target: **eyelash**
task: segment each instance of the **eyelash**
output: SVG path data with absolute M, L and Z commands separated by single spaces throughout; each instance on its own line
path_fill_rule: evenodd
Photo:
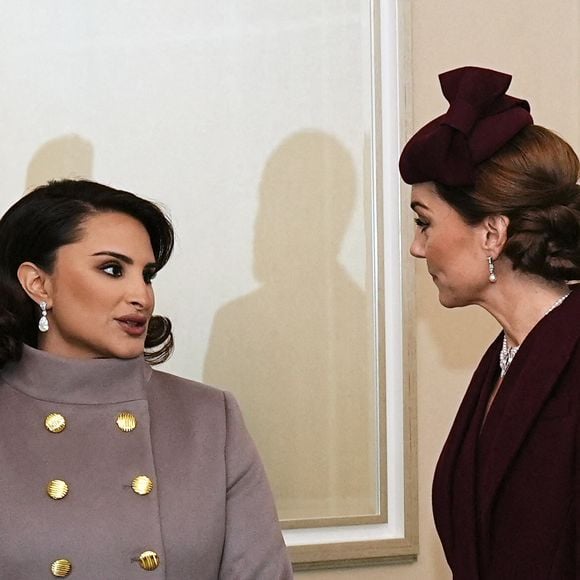
M 416 225 L 422 230 L 420 231 L 422 231 L 427 228 L 429 224 L 421 219 L 419 218 L 415 218 L 414 220 Z
M 151 284 L 154 279 L 155 279 L 157 272 L 153 270 L 154 271 L 148 271 L 143 274 L 145 282 L 148 284 Z
M 123 269 L 121 265 L 117 263 L 108 263 L 100 267 L 100 268 L 104 273 L 108 275 L 116 278 L 121 277 L 122 273 L 123 273 Z M 111 269 L 116 269 L 112 272 L 107 272 L 109 271 L 106 271 Z
M 116 263 L 107 263 L 99 268 L 107 275 L 116 278 L 120 278 L 123 274 L 123 267 L 121 264 L 114 262 Z M 157 272 L 153 270 L 148 270 L 143 272 L 143 276 L 144 280 L 147 284 L 151 284 L 154 279 L 155 279 Z M 112 272 L 110 273 L 106 271 L 113 268 L 116 269 L 116 273 Z

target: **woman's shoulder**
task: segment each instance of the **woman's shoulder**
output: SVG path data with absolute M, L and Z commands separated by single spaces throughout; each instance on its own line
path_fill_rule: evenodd
M 147 399 L 152 416 L 163 423 L 171 424 L 173 431 L 180 426 L 188 432 L 191 424 L 196 424 L 199 429 L 211 431 L 219 441 L 219 432 L 225 436 L 226 431 L 231 430 L 240 433 L 245 430 L 243 417 L 235 396 L 228 391 L 193 380 L 181 377 L 162 371 L 153 370 L 149 381 L 146 386 Z
M 149 399 L 170 400 L 179 404 L 194 404 L 198 407 L 203 406 L 218 406 L 222 409 L 235 399 L 233 395 L 226 390 L 190 379 L 182 377 L 166 372 L 153 369 L 150 379 L 147 384 L 148 396 Z
M 223 398 L 225 392 L 223 389 L 213 386 L 191 379 L 179 376 L 168 372 L 153 369 L 149 383 L 156 388 L 187 393 L 202 396 Z

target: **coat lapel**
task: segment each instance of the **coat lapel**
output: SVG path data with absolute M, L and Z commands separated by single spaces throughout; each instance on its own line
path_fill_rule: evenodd
M 485 402 L 492 386 L 492 380 L 495 372 L 502 339 L 497 339 L 489 348 L 474 374 L 442 452 L 436 469 L 433 486 L 433 508 L 436 525 L 448 560 L 457 578 L 466 578 L 477 580 L 478 576 L 477 554 L 475 550 L 477 543 L 475 487 L 476 465 L 476 451 L 480 427 L 485 409 Z
M 485 462 L 485 468 L 481 474 L 482 480 L 480 503 L 483 529 L 487 529 L 495 496 L 516 455 L 567 365 L 580 337 L 580 324 L 576 322 L 570 325 L 570 320 L 578 321 L 580 316 L 580 291 L 574 291 L 562 305 L 540 321 L 527 336 L 508 371 L 496 400 L 499 404 L 499 396 L 508 397 L 505 401 L 505 411 L 497 423 L 493 419 L 493 406 L 481 437 L 489 437 L 489 454 L 490 460 Z

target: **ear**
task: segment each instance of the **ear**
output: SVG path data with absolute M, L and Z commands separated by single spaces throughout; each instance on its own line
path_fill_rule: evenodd
M 502 215 L 492 215 L 487 217 L 483 220 L 484 236 L 483 248 L 486 252 L 495 259 L 501 254 L 507 241 L 507 232 L 509 224 L 509 217 Z
M 17 276 L 22 287 L 27 294 L 34 302 L 39 303 L 43 301 L 47 303 L 47 307 L 51 309 L 51 289 L 50 278 L 46 272 L 31 262 L 24 262 L 18 267 Z

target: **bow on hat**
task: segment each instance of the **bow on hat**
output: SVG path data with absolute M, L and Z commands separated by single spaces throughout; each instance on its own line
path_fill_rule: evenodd
M 474 184 L 476 166 L 493 155 L 523 128 L 533 123 L 528 102 L 505 94 L 511 82 L 511 75 L 476 67 L 463 67 L 439 75 L 442 91 L 450 106 L 447 112 L 424 126 L 412 137 L 403 150 L 399 164 L 400 172 L 404 181 L 411 184 L 427 181 L 433 181 L 450 186 L 468 186 Z

